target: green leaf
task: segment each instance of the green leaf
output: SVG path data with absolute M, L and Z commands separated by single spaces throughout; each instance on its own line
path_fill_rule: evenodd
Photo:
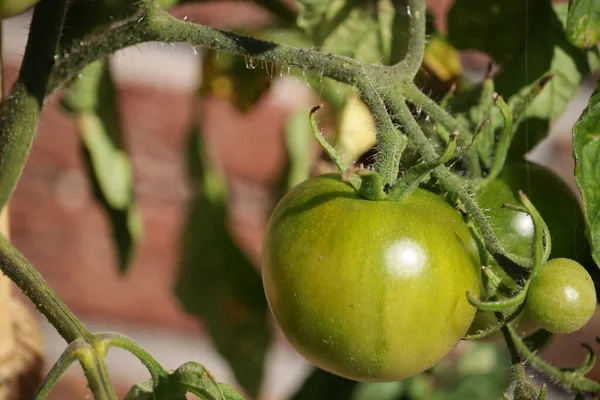
M 307 379 L 299 390 L 292 398 L 292 400 L 313 400 L 317 399 L 338 400 L 348 400 L 351 396 L 353 391 L 357 384 L 357 382 L 346 379 L 317 368 L 315 368 L 312 373 Z
M 592 249 L 592 255 L 596 265 L 600 265 L 600 81 L 599 81 L 587 107 L 573 129 L 573 149 L 575 161 L 575 179 L 582 196 L 584 213 L 586 221 L 586 234 Z
M 310 0 L 298 0 L 299 10 L 297 23 L 304 31 L 315 47 L 319 47 L 322 52 L 333 53 L 358 59 L 366 62 L 380 64 L 389 64 L 397 62 L 405 56 L 407 45 L 407 38 L 406 34 L 408 15 L 406 3 L 385 0 L 375 3 L 356 0 L 332 0 L 328 1 Z
M 117 247 L 118 263 L 121 273 L 127 270 L 143 234 L 142 221 L 135 202 L 133 168 L 129 159 L 119 118 L 117 99 L 108 61 L 103 59 L 89 65 L 81 71 L 80 78 L 74 81 L 66 92 L 62 100 L 63 107 L 70 112 L 77 124 L 82 140 L 82 152 L 88 175 L 97 200 L 109 217 L 113 233 L 113 239 Z
M 504 71 L 496 78 L 496 89 L 512 108 L 539 78 L 552 73 L 555 77 L 546 85 L 542 91 L 526 110 L 524 119 L 519 126 L 511 148 L 512 154 L 524 154 L 530 150 L 549 133 L 550 123 L 562 115 L 571 99 L 576 93 L 583 79 L 600 65 L 600 54 L 597 46 L 589 50 L 582 50 L 568 42 L 564 29 L 566 21 L 567 4 L 556 4 L 553 9 L 537 17 L 539 21 L 535 30 L 530 31 L 526 46 L 521 54 L 504 67 Z
M 125 400 L 149 400 L 153 399 L 154 388 L 153 385 L 153 381 L 149 380 L 141 383 L 135 384 L 129 391 L 124 399 Z
M 186 400 L 186 393 L 194 394 L 203 400 L 244 400 L 233 388 L 228 385 L 223 383 L 217 383 L 207 369 L 203 366 L 194 362 L 188 362 L 179 367 L 165 379 L 162 380 L 156 384 L 151 380 L 134 385 L 127 394 L 125 400 L 152 400 L 156 399 L 167 400 Z
M 225 399 L 220 386 L 214 379 L 208 370 L 203 366 L 194 362 L 189 362 L 180 366 L 168 379 L 176 385 L 176 386 L 188 392 L 196 395 L 202 399 L 209 400 L 221 400 Z
M 492 4 L 475 0 L 457 0 L 449 16 L 449 26 L 450 40 L 460 49 L 472 48 L 488 53 L 497 61 L 503 64 L 503 70 L 495 79 L 496 90 L 507 102 L 513 108 L 539 79 L 549 74 L 553 74 L 554 78 L 528 107 L 523 120 L 516 128 L 518 129 L 511 147 L 511 153 L 518 155 L 525 154 L 547 135 L 551 122 L 557 119 L 565 110 L 568 103 L 578 89 L 584 77 L 600 65 L 599 52 L 597 46 L 589 50 L 579 49 L 568 41 L 565 31 L 567 4 L 556 4 L 553 8 L 547 0 L 532 0 L 526 3 L 519 0 L 493 0 Z M 500 130 L 502 118 L 496 110 L 491 124 L 496 131 Z
M 191 203 L 181 242 L 181 252 L 176 287 L 176 294 L 186 311 L 199 317 L 205 324 L 218 350 L 229 362 L 239 382 L 253 397 L 258 393 L 262 379 L 265 353 L 270 341 L 270 332 L 267 324 L 268 310 L 261 279 L 256 269 L 232 238 L 227 226 L 227 199 L 224 180 L 211 165 L 207 163 L 198 138 L 198 132 L 192 128 L 189 144 L 189 154 L 197 160 L 187 164 L 202 166 L 199 170 L 204 171 Z
M 293 187 L 299 183 L 309 178 L 313 161 L 313 138 L 309 118 L 309 109 L 299 109 L 290 116 L 286 124 L 285 133 L 285 141 L 288 158 L 287 164 L 282 174 L 280 186 L 282 194 L 286 193 Z
M 473 49 L 482 51 L 488 54 L 499 63 L 504 64 L 523 51 L 524 40 L 532 29 L 545 23 L 540 16 L 546 15 L 550 8 L 550 2 L 546 0 L 489 0 L 485 1 L 473 0 L 456 0 L 448 15 L 448 32 L 450 41 L 460 50 Z M 534 46 L 528 46 L 533 50 Z
M 596 0 L 570 0 L 567 22 L 567 32 L 569 40 L 575 45 L 580 47 L 587 48 L 594 46 L 600 39 L 600 3 Z

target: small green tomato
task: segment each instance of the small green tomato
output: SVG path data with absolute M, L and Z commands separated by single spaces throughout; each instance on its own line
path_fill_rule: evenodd
M 596 306 L 596 295 L 591 276 L 580 264 L 572 260 L 563 258 L 557 258 L 549 261 L 540 268 L 536 275 L 532 278 L 526 301 L 526 308 L 532 318 L 543 328 L 553 333 L 568 333 L 576 331 L 586 325 L 594 313 Z

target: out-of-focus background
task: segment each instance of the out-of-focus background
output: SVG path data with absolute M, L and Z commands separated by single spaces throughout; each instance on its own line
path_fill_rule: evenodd
M 123 276 L 118 275 L 107 221 L 94 199 L 85 176 L 74 123 L 61 112 L 55 96 L 45 108 L 29 160 L 10 204 L 11 236 L 13 242 L 38 269 L 69 307 L 94 331 L 118 331 L 135 339 L 169 369 L 191 360 L 204 364 L 219 380 L 234 383 L 234 379 L 226 364 L 216 352 L 198 320 L 184 313 L 171 292 L 177 265 L 178 242 L 190 194 L 184 167 L 185 141 L 194 107 L 201 107 L 204 114 L 203 128 L 208 145 L 217 154 L 224 167 L 231 192 L 231 225 L 235 236 L 257 265 L 269 206 L 269 188 L 276 179 L 285 157 L 283 134 L 284 121 L 294 109 L 318 103 L 304 82 L 292 77 L 277 78 L 270 90 L 251 111 L 243 114 L 214 98 L 206 98 L 200 105 L 190 101 L 201 79 L 198 73 L 203 54 L 188 46 L 150 43 L 119 52 L 113 60 L 124 129 L 128 138 L 136 177 L 135 188 L 145 226 L 143 243 L 129 272 Z M 567 112 L 554 126 L 551 136 L 531 153 L 530 158 L 550 167 L 575 188 L 572 175 L 571 128 L 585 106 L 593 88 L 593 80 L 587 80 L 570 105 Z M 280 337 L 271 350 L 261 400 L 282 400 L 300 384 L 309 371 L 308 365 Z M 226 27 L 242 21 L 250 27 L 269 18 L 265 12 L 248 3 L 221 0 L 216 4 L 186 5 L 175 8 L 172 13 L 188 20 L 217 27 Z M 585 351 L 578 345 L 583 341 L 592 344 L 600 329 L 600 316 L 597 312 L 595 319 L 584 329 L 574 334 L 555 337 L 543 355 L 559 365 L 573 365 L 583 358 Z M 6 21 L 4 26 L 3 56 L 7 88 L 14 81 L 23 55 L 30 13 Z M 112 349 L 107 362 L 120 396 L 124 395 L 132 384 L 150 378 L 139 362 L 125 352 Z M 74 365 L 52 393 L 51 399 L 84 399 L 90 396 L 80 368 Z M 42 331 L 46 371 L 64 350 L 65 344 L 40 314 L 35 313 Z M 483 76 L 487 60 L 475 54 L 463 54 L 464 69 L 473 76 Z M 442 16 L 452 0 L 429 0 L 429 4 L 438 16 Z M 600 366 L 589 375 L 600 381 Z

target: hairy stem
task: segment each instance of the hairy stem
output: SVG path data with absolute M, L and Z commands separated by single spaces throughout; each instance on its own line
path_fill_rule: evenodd
M 18 79 L 10 95 L 0 105 L 0 210 L 6 204 L 20 176 L 33 141 L 44 100 L 48 81 L 53 64 L 65 13 L 66 0 L 42 0 L 36 6 L 33 13 L 30 31 L 23 60 Z
M 8 277 L 30 298 L 37 308 L 48 320 L 56 329 L 61 336 L 69 343 L 79 338 L 83 338 L 89 341 L 92 341 L 92 336 L 83 325 L 67 307 L 56 295 L 36 269 L 30 264 L 20 252 L 11 245 L 5 237 L 0 235 L 0 267 L 4 273 Z
M 426 10 L 425 1 L 421 0 L 408 0 L 407 9 L 408 17 L 408 36 L 409 36 L 406 56 L 397 66 L 400 73 L 407 76 L 412 80 L 417 74 L 421 66 L 423 61 L 426 42 Z

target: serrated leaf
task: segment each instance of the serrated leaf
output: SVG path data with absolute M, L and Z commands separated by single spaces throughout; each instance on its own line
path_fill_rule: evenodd
M 597 266 L 600 265 L 600 82 L 599 80 L 587 106 L 573 129 L 573 150 L 575 161 L 575 179 L 582 196 L 584 213 L 586 222 L 586 235 L 591 245 L 593 258 Z
M 307 379 L 299 390 L 291 399 L 294 400 L 313 400 L 317 399 L 338 400 L 348 400 L 357 384 L 357 382 L 346 379 L 317 368 L 315 368 L 312 373 Z
M 227 210 L 225 184 L 223 179 L 206 160 L 197 140 L 190 140 L 191 146 L 195 145 L 198 151 L 191 150 L 189 154 L 198 159 L 188 165 L 202 165 L 204 173 L 189 207 L 188 216 L 181 242 L 181 252 L 175 292 L 186 311 L 201 318 L 208 330 L 219 352 L 226 358 L 241 385 L 253 396 L 258 393 L 263 375 L 265 353 L 270 341 L 270 332 L 267 325 L 268 310 L 260 276 L 248 258 L 234 241 L 227 227 Z M 194 128 L 190 135 L 199 135 Z
M 81 77 L 72 83 L 65 93 L 62 100 L 63 107 L 75 118 L 82 141 L 82 153 L 87 173 L 97 200 L 109 217 L 117 251 L 119 270 L 124 273 L 132 260 L 143 233 L 142 221 L 135 202 L 133 168 L 128 156 L 121 127 L 115 90 L 108 61 L 103 59 L 89 65 L 81 71 Z
M 596 46 L 589 50 L 582 50 L 568 42 L 565 31 L 567 4 L 557 4 L 552 7 L 546 0 L 523 2 L 519 0 L 494 0 L 491 5 L 474 0 L 458 0 L 451 12 L 449 25 L 450 39 L 459 49 L 472 48 L 486 52 L 499 62 L 504 63 L 503 70 L 495 79 L 496 90 L 507 102 L 511 107 L 520 101 L 523 95 L 543 76 L 553 74 L 555 78 L 546 85 L 541 93 L 528 107 L 523 120 L 519 126 L 511 147 L 511 153 L 518 155 L 525 154 L 547 135 L 551 122 L 557 119 L 565 110 L 569 101 L 575 94 L 584 77 L 600 65 L 599 51 Z M 496 131 L 501 127 L 502 117 L 495 111 L 492 124 Z M 464 11 L 470 7 L 469 13 Z
M 577 46 L 587 48 L 594 46 L 600 39 L 600 2 L 596 0 L 571 0 L 569 4 L 569 9 L 567 21 L 567 33 L 570 41 Z
M 496 78 L 496 89 L 512 108 L 537 80 L 546 75 L 553 74 L 554 78 L 546 85 L 542 91 L 526 110 L 524 121 L 520 124 L 511 148 L 512 154 L 524 154 L 530 150 L 548 134 L 551 123 L 563 114 L 570 100 L 576 93 L 583 79 L 600 65 L 600 53 L 597 46 L 589 50 L 582 50 L 568 42 L 564 29 L 566 22 L 567 4 L 556 4 L 553 9 L 538 17 L 537 29 L 530 32 L 524 52 L 520 54 L 509 64 L 505 66 L 503 72 Z

